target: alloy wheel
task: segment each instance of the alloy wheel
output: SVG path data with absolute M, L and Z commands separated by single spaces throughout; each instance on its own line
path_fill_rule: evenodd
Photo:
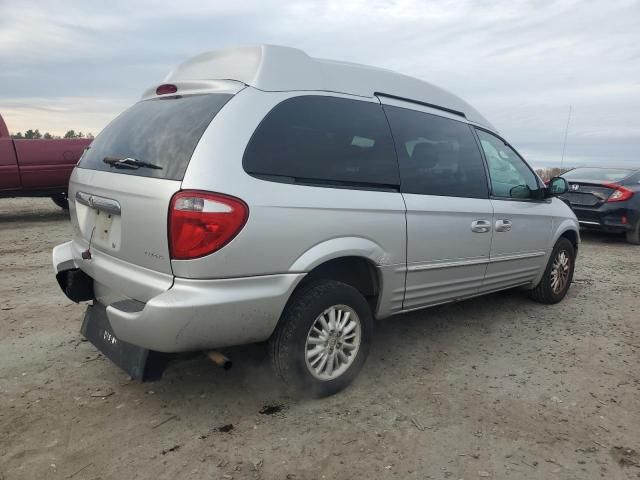
M 353 363 L 359 350 L 362 337 L 362 328 L 360 320 L 355 310 L 345 305 L 334 305 L 323 311 L 316 319 L 308 332 L 305 350 L 305 359 L 308 370 L 316 378 L 322 380 L 333 380 L 343 374 Z
M 565 250 L 560 250 L 556 255 L 553 262 L 550 274 L 550 281 L 553 292 L 557 294 L 562 291 L 566 287 L 569 277 L 571 259 Z

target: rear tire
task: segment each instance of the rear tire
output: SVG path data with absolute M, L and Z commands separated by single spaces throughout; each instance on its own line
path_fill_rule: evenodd
M 636 224 L 634 229 L 626 232 L 626 236 L 627 242 L 636 245 L 640 245 L 640 219 Z
M 538 285 L 529 292 L 529 296 L 534 300 L 541 303 L 550 304 L 554 304 L 559 302 L 565 297 L 572 282 L 574 271 L 576 254 L 574 245 L 566 237 L 561 237 L 556 243 L 551 254 L 544 273 Z
M 348 386 L 362 369 L 369 351 L 374 323 L 369 304 L 358 290 L 349 285 L 334 280 L 321 280 L 302 287 L 295 292 L 287 304 L 269 344 L 273 366 L 277 374 L 295 393 L 315 397 L 322 397 L 334 394 Z
M 56 194 L 51 197 L 52 201 L 59 207 L 68 212 L 69 208 L 68 196 L 66 192 L 61 192 L 63 193 Z

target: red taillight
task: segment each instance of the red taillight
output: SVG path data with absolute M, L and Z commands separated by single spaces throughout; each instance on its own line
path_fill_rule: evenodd
M 177 86 L 172 84 L 164 84 L 157 87 L 156 92 L 157 95 L 173 94 L 177 92 Z
M 242 201 L 236 198 L 220 194 L 187 190 L 176 193 L 173 197 L 170 204 L 168 228 L 169 232 L 169 241 L 171 258 L 180 260 L 198 258 L 215 252 L 230 242 L 240 231 L 246 223 L 249 211 L 247 205 Z
M 629 200 L 633 196 L 634 192 L 631 190 L 616 184 L 606 184 L 604 185 L 615 190 L 609 197 L 606 202 L 616 202 Z

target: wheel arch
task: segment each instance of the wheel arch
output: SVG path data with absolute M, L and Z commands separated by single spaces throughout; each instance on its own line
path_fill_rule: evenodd
M 350 257 L 360 257 L 369 261 L 374 265 L 381 265 L 386 263 L 386 256 L 383 248 L 378 244 L 369 239 L 361 237 L 339 237 L 326 240 L 313 246 L 301 254 L 292 264 L 288 270 L 293 273 L 310 272 L 324 263 L 341 258 Z
M 305 276 L 296 289 L 314 280 L 327 279 L 336 280 L 350 285 L 357 289 L 368 301 L 373 312 L 378 311 L 378 304 L 383 284 L 383 275 L 379 267 L 384 264 L 387 257 L 382 247 L 369 239 L 360 237 L 339 237 L 322 242 L 312 247 L 299 256 L 290 268 L 292 272 L 306 272 Z
M 559 238 L 563 237 L 568 239 L 573 245 L 576 251 L 578 250 L 580 241 L 579 233 L 575 230 L 571 229 L 567 229 L 561 234 Z
M 551 238 L 547 253 L 544 258 L 544 263 L 537 276 L 531 284 L 533 288 L 539 283 L 544 273 L 555 245 L 560 238 L 567 238 L 573 245 L 577 253 L 581 241 L 579 233 L 579 226 L 577 219 L 565 218 L 563 219 L 554 219 L 554 234 Z
M 369 259 L 359 256 L 342 256 L 327 261 L 317 266 L 306 275 L 299 284 L 303 284 L 323 279 L 340 281 L 352 286 L 362 293 L 366 297 L 373 297 L 379 294 L 381 280 L 380 275 L 375 265 Z
M 572 243 L 577 252 L 581 241 L 579 231 L 579 226 L 577 219 L 567 218 L 554 220 L 554 234 L 549 246 L 549 254 L 558 240 L 562 237 L 568 238 Z

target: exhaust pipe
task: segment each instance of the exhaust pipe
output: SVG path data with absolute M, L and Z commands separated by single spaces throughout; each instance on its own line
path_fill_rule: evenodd
M 221 367 L 225 370 L 229 370 L 232 366 L 232 361 L 220 352 L 216 351 L 210 351 L 206 353 L 208 357 L 212 362 Z

